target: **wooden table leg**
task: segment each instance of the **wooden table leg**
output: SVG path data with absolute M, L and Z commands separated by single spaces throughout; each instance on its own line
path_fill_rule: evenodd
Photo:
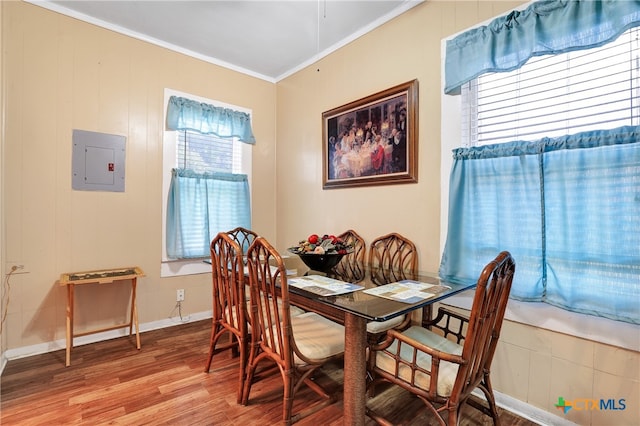
M 422 327 L 426 327 L 429 322 L 430 324 L 432 317 L 433 319 L 433 308 L 431 304 L 428 305 L 422 308 Z
M 361 317 L 347 313 L 345 316 L 345 346 L 344 369 L 344 424 L 351 426 L 364 426 L 365 422 L 366 402 L 366 345 L 367 339 L 366 324 L 366 320 Z
M 139 330 L 138 316 L 136 303 L 137 303 L 136 295 L 137 279 L 133 277 L 132 281 L 132 285 L 131 308 L 131 315 L 130 336 L 132 333 L 132 327 L 135 326 L 136 334 L 136 345 L 138 350 L 141 348 Z
M 74 303 L 74 284 L 67 284 L 67 299 L 66 322 L 66 366 L 70 366 L 71 356 L 71 349 L 73 345 L 73 325 Z

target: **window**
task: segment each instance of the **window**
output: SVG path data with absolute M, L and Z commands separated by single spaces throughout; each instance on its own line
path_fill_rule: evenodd
M 187 130 L 165 130 L 163 144 L 163 215 L 161 276 L 168 276 L 210 272 L 210 267 L 202 262 L 202 256 L 191 259 L 171 259 L 167 253 L 167 203 L 171 185 L 172 169 L 186 169 L 199 174 L 246 175 L 250 186 L 251 178 L 251 144 L 237 142 L 237 138 L 220 138 L 213 135 Z M 218 107 L 230 108 L 237 111 L 244 111 L 250 114 L 249 110 L 188 94 L 166 89 L 165 94 L 165 112 L 171 96 L 178 96 Z M 197 237 L 193 243 L 195 247 L 202 247 L 205 242 L 210 240 L 208 235 L 200 235 L 203 224 L 197 224 L 194 228 L 198 229 Z M 189 240 L 185 239 L 185 244 L 190 244 Z
M 461 129 L 452 130 L 443 123 L 443 180 L 450 183 L 447 205 L 443 205 L 443 224 L 448 230 L 440 273 L 448 278 L 475 279 L 478 270 L 496 250 L 507 249 L 513 253 L 518 266 L 511 295 L 523 301 L 540 301 L 572 311 L 638 324 L 640 320 L 635 303 L 640 295 L 640 253 L 640 219 L 637 213 L 637 194 L 640 189 L 640 136 L 638 105 L 638 31 L 633 26 L 640 16 L 638 10 L 627 10 L 634 20 L 625 19 L 627 31 L 622 25 L 596 25 L 590 37 L 602 28 L 622 30 L 606 40 L 576 49 L 565 49 L 572 53 L 538 56 L 534 52 L 525 64 L 515 60 L 506 68 L 493 67 L 502 61 L 501 50 L 489 51 L 497 57 L 477 60 L 485 69 L 463 71 L 470 79 L 455 78 L 462 86 L 462 99 L 443 99 L 442 116 L 449 119 L 463 110 Z M 510 45 L 508 33 L 512 25 L 522 24 L 514 38 L 527 31 L 527 10 L 509 14 L 501 33 L 492 35 L 516 58 L 520 44 Z M 551 6 L 557 9 L 591 7 L 591 2 L 555 3 Z M 474 37 L 465 34 L 462 41 L 447 43 L 447 48 L 467 48 Z M 541 34 L 553 36 L 559 24 L 556 15 Z M 452 143 L 454 160 L 444 158 L 450 154 L 444 145 L 456 140 L 464 142 Z M 530 7 L 547 7 L 549 3 L 540 2 Z M 549 36 L 540 45 L 554 43 Z M 454 93 L 454 83 L 446 93 Z
M 483 74 L 462 86 L 463 121 L 462 128 L 463 146 L 475 146 L 519 140 L 535 140 L 544 137 L 556 137 L 590 130 L 611 129 L 625 125 L 640 125 L 640 29 L 633 28 L 624 32 L 618 39 L 601 47 L 555 55 L 546 55 L 531 58 L 525 65 L 513 71 Z

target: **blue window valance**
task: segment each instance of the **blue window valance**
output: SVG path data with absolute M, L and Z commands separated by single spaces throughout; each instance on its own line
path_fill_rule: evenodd
M 515 11 L 493 20 L 489 25 L 471 29 L 446 42 L 445 75 L 445 94 L 459 94 L 461 85 L 485 73 L 509 71 L 519 68 L 531 57 L 549 54 L 556 54 L 597 47 L 614 40 L 627 29 L 640 25 L 640 0 L 544 0 L 533 3 L 523 11 Z
M 169 100 L 167 114 L 167 127 L 171 130 L 189 130 L 198 132 L 204 134 L 212 134 L 222 138 L 226 138 L 237 137 L 240 141 L 251 144 L 255 144 L 255 139 L 252 130 L 250 115 L 247 113 L 233 110 L 228 108 L 218 107 L 208 104 L 181 97 L 171 96 Z

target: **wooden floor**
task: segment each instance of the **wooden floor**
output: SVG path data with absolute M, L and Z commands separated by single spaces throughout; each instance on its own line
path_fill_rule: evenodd
M 99 425 L 103 424 L 122 425 L 270 425 L 280 423 L 282 410 L 282 381 L 278 374 L 264 378 L 253 386 L 248 407 L 236 404 L 237 360 L 228 351 L 215 355 L 210 374 L 203 373 L 210 330 L 210 321 L 201 321 L 143 333 L 141 351 L 135 350 L 135 339 L 126 337 L 77 347 L 72 350 L 72 366 L 65 367 L 65 350 L 9 361 L 1 377 L 1 408 L 0 425 L 71 425 L 76 424 Z M 396 424 L 415 425 L 434 424 L 419 400 L 395 387 L 380 388 L 376 397 L 368 400 L 367 404 Z M 302 425 L 342 425 L 342 372 L 340 364 L 323 369 L 316 379 L 323 387 L 337 394 L 339 401 L 296 424 Z M 492 424 L 491 419 L 468 407 L 464 412 L 463 425 L 477 425 Z M 521 426 L 535 424 L 501 410 L 501 420 L 504 425 Z M 294 409 L 318 398 L 309 390 L 303 387 L 296 398 Z M 367 419 L 367 426 L 375 423 Z

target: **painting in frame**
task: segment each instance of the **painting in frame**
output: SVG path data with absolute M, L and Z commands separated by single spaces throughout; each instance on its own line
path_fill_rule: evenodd
M 413 80 L 322 113 L 323 173 L 323 189 L 339 188 L 408 183 L 416 183 L 418 168 L 417 146 L 418 136 L 418 80 Z

